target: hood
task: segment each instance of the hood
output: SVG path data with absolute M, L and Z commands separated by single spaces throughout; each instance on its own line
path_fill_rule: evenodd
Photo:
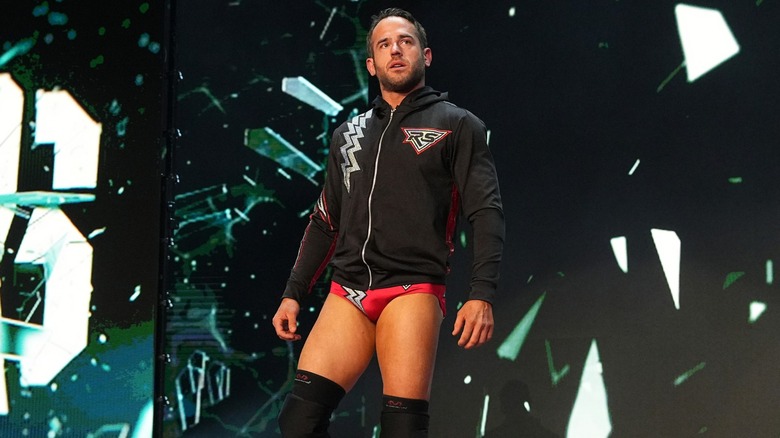
M 405 113 L 424 107 L 437 102 L 448 100 L 448 93 L 435 90 L 429 86 L 425 86 L 415 90 L 405 97 L 401 103 L 396 109 L 397 112 Z M 378 112 L 383 113 L 391 109 L 389 104 L 379 94 L 373 102 L 373 108 Z

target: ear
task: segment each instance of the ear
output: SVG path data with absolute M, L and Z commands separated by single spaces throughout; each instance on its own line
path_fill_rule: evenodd
M 376 75 L 376 71 L 373 58 L 367 58 L 366 61 L 366 67 L 369 73 L 372 77 Z
M 425 65 L 426 67 L 430 67 L 432 60 L 432 53 L 430 48 L 425 48 L 423 51 L 424 61 L 425 59 Z

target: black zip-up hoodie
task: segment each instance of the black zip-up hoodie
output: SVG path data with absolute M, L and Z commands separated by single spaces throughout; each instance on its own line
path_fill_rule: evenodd
M 492 302 L 497 286 L 504 235 L 504 219 L 494 163 L 487 144 L 485 126 L 477 117 L 447 101 L 447 94 L 424 87 L 409 94 L 395 110 L 379 96 L 374 100 L 372 109 L 342 124 L 332 135 L 325 184 L 306 230 L 283 296 L 302 301 L 329 262 L 333 268 L 333 280 L 348 287 L 363 290 L 425 282 L 443 284 L 449 271 L 448 258 L 454 249 L 453 238 L 459 210 L 471 224 L 473 231 L 473 264 L 469 298 Z

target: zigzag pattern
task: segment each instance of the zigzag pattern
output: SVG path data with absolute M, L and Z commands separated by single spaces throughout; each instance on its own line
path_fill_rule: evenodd
M 366 125 L 366 121 L 372 116 L 373 108 L 367 112 L 354 117 L 347 125 L 348 130 L 343 134 L 346 142 L 340 149 L 344 161 L 341 166 L 345 186 L 349 194 L 351 188 L 350 181 L 351 173 L 361 170 L 356 158 L 354 154 L 358 151 L 362 150 L 359 140 L 364 137 L 363 130 Z
M 348 293 L 344 296 L 357 307 L 365 314 L 365 310 L 362 305 L 362 300 L 368 295 L 363 291 L 362 291 L 343 286 L 342 285 L 343 290 Z

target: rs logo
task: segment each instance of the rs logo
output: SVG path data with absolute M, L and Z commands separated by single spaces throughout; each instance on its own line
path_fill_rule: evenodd
M 402 143 L 407 143 L 413 146 L 418 155 L 439 142 L 452 132 L 448 130 L 444 130 L 425 128 L 401 128 L 405 135 L 405 139 Z
M 23 295 L 27 301 L 21 314 L 9 315 L 9 308 L 0 315 L 0 415 L 7 415 L 9 410 L 4 361 L 19 361 L 21 386 L 41 386 L 49 384 L 66 365 L 86 347 L 88 336 L 89 307 L 92 290 L 91 280 L 93 248 L 60 208 L 62 204 L 94 201 L 94 194 L 73 193 L 72 189 L 95 189 L 97 180 L 101 125 L 91 118 L 66 90 L 36 91 L 34 139 L 30 148 L 53 147 L 53 163 L 50 170 L 52 183 L 49 191 L 18 191 L 24 109 L 24 93 L 8 73 L 0 73 L 0 264 L 13 266 L 12 274 L 0 280 L 0 301 Z M 25 230 L 22 239 L 10 239 L 12 228 Z M 29 321 L 43 306 L 41 324 Z

